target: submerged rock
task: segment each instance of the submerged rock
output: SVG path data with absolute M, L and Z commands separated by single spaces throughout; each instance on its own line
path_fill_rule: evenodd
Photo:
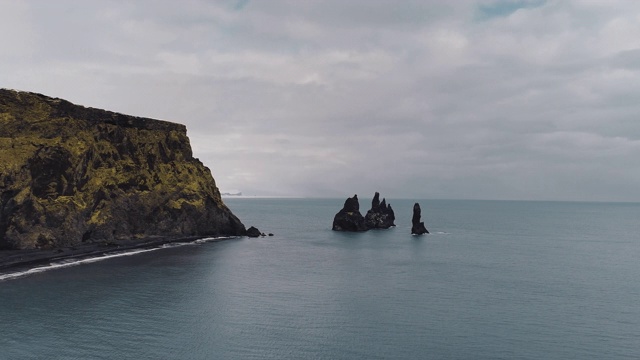
M 359 210 L 359 202 L 356 194 L 351 198 L 347 198 L 342 209 L 335 215 L 333 222 L 332 230 L 339 231 L 365 231 L 369 229 L 365 224 L 365 220 Z
M 412 227 L 411 232 L 412 234 L 421 235 L 427 233 L 429 233 L 424 224 L 424 222 L 421 222 L 421 209 L 419 203 L 415 203 L 413 208 Z
M 374 197 L 372 201 L 372 207 L 367 213 L 365 217 L 365 224 L 368 229 L 387 229 L 394 226 L 395 216 L 394 212 L 390 204 L 388 206 L 384 197 L 381 203 L 379 197 L 379 193 L 376 191 Z
M 0 249 L 23 249 L 67 247 L 87 243 L 131 241 L 135 239 L 241 235 L 245 233 L 245 225 L 225 206 L 209 169 L 193 156 L 185 125 L 131 116 L 75 105 L 67 101 L 32 93 L 0 89 Z

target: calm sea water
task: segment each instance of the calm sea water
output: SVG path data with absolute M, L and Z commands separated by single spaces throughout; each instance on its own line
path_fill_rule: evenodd
M 640 204 L 421 200 L 423 219 L 432 235 L 418 237 L 409 235 L 412 200 L 391 200 L 398 218 L 396 229 L 358 233 L 342 233 L 330 231 L 333 215 L 342 207 L 343 199 L 226 199 L 227 204 L 246 223 L 276 236 L 254 239 L 238 239 L 169 248 L 43 272 L 0 282 L 0 359 L 623 359 L 640 357 L 640 240 Z M 361 206 L 366 212 L 370 199 L 361 199 Z

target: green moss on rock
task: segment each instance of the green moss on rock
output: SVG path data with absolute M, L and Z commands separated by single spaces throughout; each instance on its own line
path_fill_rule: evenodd
M 194 157 L 183 125 L 162 121 L 136 117 L 74 105 L 64 100 L 50 98 L 39 94 L 0 89 L 0 248 L 9 249 L 49 248 L 75 245 L 85 242 L 113 242 L 157 236 L 168 237 L 240 235 L 245 233 L 244 226 L 223 203 L 210 171 Z

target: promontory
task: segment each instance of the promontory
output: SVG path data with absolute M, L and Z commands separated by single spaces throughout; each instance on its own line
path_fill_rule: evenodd
M 4 252 L 33 249 L 50 250 L 81 247 L 89 244 L 114 246 L 191 237 L 208 237 L 245 235 L 245 226 L 224 204 L 210 170 L 194 157 L 184 125 L 163 121 L 125 115 L 108 111 L 75 105 L 67 101 L 34 93 L 0 89 L 0 261 Z

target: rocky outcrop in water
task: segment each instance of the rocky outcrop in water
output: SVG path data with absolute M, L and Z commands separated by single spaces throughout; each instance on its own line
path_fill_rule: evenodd
M 359 202 L 356 194 L 351 198 L 347 198 L 342 209 L 335 215 L 333 223 L 332 230 L 339 231 L 350 231 L 354 232 L 359 231 L 365 231 L 369 229 L 365 224 L 365 220 L 359 210 Z
M 415 203 L 413 209 L 412 226 L 411 233 L 416 235 L 420 235 L 424 234 L 429 233 L 424 224 L 424 222 L 421 222 L 421 209 L 419 203 Z
M 75 105 L 67 101 L 32 93 L 0 89 L 0 249 L 47 249 L 93 243 L 116 244 L 134 239 L 206 236 L 245 235 L 245 227 L 222 202 L 219 191 L 209 169 L 193 156 L 185 125 L 131 116 Z
M 367 228 L 372 229 L 387 229 L 394 226 L 395 216 L 394 212 L 390 204 L 388 206 L 384 197 L 381 203 L 379 197 L 379 193 L 375 192 L 371 208 L 365 216 L 365 224 Z
M 252 226 L 246 230 L 246 236 L 251 237 L 257 238 L 258 237 L 263 236 L 265 235 L 261 233 L 261 231 L 253 226 Z
M 359 210 L 359 203 L 357 195 L 347 199 L 342 209 L 335 215 L 333 223 L 332 229 L 338 231 L 366 231 L 372 229 L 387 229 L 394 226 L 395 216 L 394 212 L 390 205 L 387 205 L 385 198 L 380 203 L 378 191 L 376 192 L 372 201 L 372 208 L 367 212 L 366 217 L 362 216 Z

